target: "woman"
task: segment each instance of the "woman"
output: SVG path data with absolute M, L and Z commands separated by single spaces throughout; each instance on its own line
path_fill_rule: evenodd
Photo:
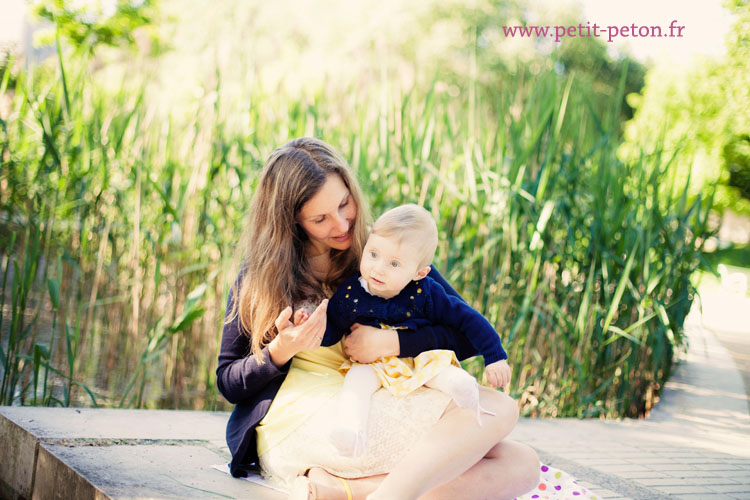
M 438 326 L 414 332 L 385 330 L 356 325 L 345 341 L 329 348 L 321 348 L 327 300 L 341 280 L 356 270 L 366 237 L 367 211 L 359 188 L 342 156 L 320 140 L 301 137 L 274 151 L 263 169 L 251 207 L 242 244 L 243 258 L 239 277 L 230 294 L 217 371 L 218 390 L 236 406 L 227 425 L 227 441 L 233 458 L 230 466 L 233 475 L 241 476 L 256 463 L 271 480 L 289 485 L 296 475 L 295 487 L 302 487 L 309 498 L 411 499 L 416 498 L 513 498 L 535 487 L 539 475 L 538 458 L 530 447 L 502 439 L 512 430 L 518 415 L 516 403 L 503 393 L 482 388 L 481 405 L 497 415 L 484 415 L 481 427 L 472 412 L 455 407 L 446 395 L 425 387 L 405 398 L 395 398 L 386 391 L 378 391 L 373 399 L 367 453 L 358 458 L 343 458 L 327 447 L 328 423 L 333 420 L 329 402 L 340 390 L 343 378 L 336 369 L 347 356 L 364 363 L 386 355 L 412 356 L 429 349 L 449 348 L 463 358 L 476 354 L 469 343 Z M 318 305 L 307 321 L 297 327 L 291 323 L 293 308 L 305 304 Z M 456 293 L 436 271 L 435 276 L 449 293 Z

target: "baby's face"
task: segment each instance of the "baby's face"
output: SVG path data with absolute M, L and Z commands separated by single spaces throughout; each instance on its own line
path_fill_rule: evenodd
M 413 245 L 406 243 L 399 243 L 375 234 L 371 234 L 364 249 L 360 267 L 361 274 L 368 284 L 369 291 L 375 295 L 384 298 L 390 298 L 396 296 L 410 281 L 423 278 L 419 274 L 421 257 L 417 248 Z

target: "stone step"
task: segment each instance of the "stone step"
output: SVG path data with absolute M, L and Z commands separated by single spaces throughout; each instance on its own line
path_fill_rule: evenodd
M 224 442 L 224 430 L 230 414 L 223 412 L 163 411 L 16 407 L 0 407 L 0 497 L 16 499 L 38 499 L 59 498 L 82 499 L 122 499 L 145 498 L 172 499 L 203 498 L 249 498 L 261 500 L 275 500 L 285 498 L 283 494 L 262 486 L 234 478 L 210 467 L 228 462 L 230 458 Z

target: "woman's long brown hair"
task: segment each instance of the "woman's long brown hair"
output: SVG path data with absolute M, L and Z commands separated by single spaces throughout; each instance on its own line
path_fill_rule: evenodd
M 357 270 L 366 237 L 368 214 L 360 189 L 344 158 L 325 142 L 312 138 L 298 138 L 275 150 L 264 166 L 247 217 L 247 223 L 241 242 L 242 261 L 238 291 L 236 283 L 233 289 L 234 303 L 226 322 L 235 321 L 238 315 L 243 332 L 250 338 L 251 351 L 262 364 L 261 349 L 277 336 L 274 320 L 285 307 L 302 302 L 317 302 L 327 296 L 344 278 Z M 315 278 L 305 255 L 307 235 L 297 220 L 300 210 L 321 188 L 329 175 L 339 175 L 349 190 L 358 213 L 353 223 L 352 244 L 347 250 L 331 250 L 330 270 L 323 284 Z

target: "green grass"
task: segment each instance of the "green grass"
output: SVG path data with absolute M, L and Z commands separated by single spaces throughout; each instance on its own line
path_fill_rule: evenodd
M 719 271 L 719 265 L 725 265 L 728 272 L 732 274 L 737 273 L 744 275 L 746 281 L 750 286 L 750 246 L 746 245 L 735 245 L 725 248 L 716 250 L 712 252 L 704 252 L 702 255 L 702 264 L 699 269 L 695 271 L 692 280 L 696 288 L 702 293 L 717 293 L 722 291 L 722 281 Z M 748 287 L 747 296 L 750 296 L 750 287 Z
M 524 414 L 544 416 L 639 416 L 648 411 L 671 370 L 674 351 L 683 346 L 682 326 L 694 293 L 688 279 L 697 266 L 712 198 L 687 199 L 685 185 L 672 185 L 673 197 L 665 198 L 660 187 L 673 181 L 671 159 L 656 153 L 625 164 L 617 158 L 623 84 L 606 109 L 594 109 L 589 84 L 543 69 L 534 74 L 522 66 L 499 87 L 483 87 L 469 76 L 459 98 L 440 91 L 435 83 L 405 89 L 381 80 L 341 90 L 319 89 L 306 98 L 250 87 L 240 100 L 224 103 L 220 76 L 212 86 L 218 99 L 194 100 L 188 113 L 160 115 L 144 86 L 146 76 L 134 71 L 114 92 L 97 83 L 87 71 L 87 61 L 60 58 L 58 66 L 19 76 L 14 87 L 5 87 L 0 97 L 12 104 L 1 125 L 0 226 L 4 283 L 0 324 L 3 370 L 2 403 L 211 409 L 228 407 L 217 394 L 213 375 L 228 288 L 236 273 L 236 243 L 259 170 L 271 150 L 294 136 L 318 135 L 340 149 L 350 160 L 376 215 L 397 203 L 419 202 L 431 210 L 440 226 L 437 265 L 464 296 L 498 328 L 514 368 L 513 395 L 521 400 Z M 475 359 L 464 365 L 479 377 L 482 365 Z M 245 116 L 239 125 L 229 117 Z
M 717 269 L 719 264 L 723 264 L 739 268 L 750 268 L 750 244 L 744 245 L 734 245 L 711 252 L 704 252 L 703 257 L 708 265 L 703 267 Z

